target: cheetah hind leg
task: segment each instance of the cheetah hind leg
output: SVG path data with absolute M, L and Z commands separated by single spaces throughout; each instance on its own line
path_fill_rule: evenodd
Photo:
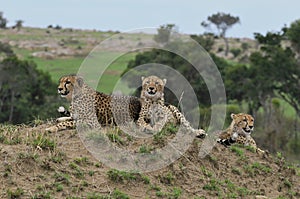
M 59 122 L 71 121 L 74 119 L 71 117 L 60 117 L 56 119 L 56 122 L 61 123 Z
M 67 121 L 61 122 L 53 126 L 46 128 L 45 130 L 52 133 L 55 133 L 62 130 L 73 129 L 75 128 L 75 121 L 73 120 L 71 121 Z
M 44 130 L 51 133 L 56 133 L 58 130 L 57 126 L 55 125 L 50 127 L 49 127 Z
M 186 129 L 190 130 L 194 133 L 197 138 L 205 138 L 207 135 L 203 129 L 194 129 L 187 120 L 184 115 L 180 112 L 178 108 L 172 105 L 168 105 L 168 109 L 170 110 L 173 115 L 173 116 L 178 123 L 183 125 Z
M 148 125 L 145 125 L 142 129 L 143 132 L 147 133 L 154 134 L 161 131 L 164 126 L 165 125 L 156 124 L 153 126 L 149 125 L 151 124 L 146 124 Z

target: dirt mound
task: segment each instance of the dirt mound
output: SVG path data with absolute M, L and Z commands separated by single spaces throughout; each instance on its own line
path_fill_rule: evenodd
M 216 145 L 211 154 L 202 159 L 198 157 L 199 150 L 202 140 L 195 140 L 188 150 L 178 160 L 166 167 L 157 171 L 146 173 L 125 172 L 107 167 L 93 157 L 84 147 L 75 130 L 62 131 L 55 134 L 46 133 L 43 129 L 50 124 L 43 124 L 35 127 L 0 125 L 0 175 L 0 198 L 300 198 L 300 178 L 299 169 L 287 164 L 279 154 L 275 157 L 260 157 L 249 149 L 237 146 L 226 148 L 220 145 Z M 129 146 L 130 139 L 121 136 L 114 140 L 124 147 Z M 147 152 L 147 148 L 138 152 Z

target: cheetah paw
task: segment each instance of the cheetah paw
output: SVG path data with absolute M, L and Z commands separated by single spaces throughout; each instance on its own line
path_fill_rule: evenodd
M 63 113 L 67 110 L 62 106 L 61 106 L 56 110 L 60 113 Z
M 49 127 L 44 130 L 51 133 L 56 133 L 58 130 L 59 129 L 55 126 L 51 126 L 53 127 Z
M 196 137 L 199 138 L 205 138 L 207 135 L 203 129 L 199 129 L 197 130 L 196 131 Z

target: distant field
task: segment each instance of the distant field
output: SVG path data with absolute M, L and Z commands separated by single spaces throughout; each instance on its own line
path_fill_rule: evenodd
M 45 71 L 49 72 L 54 82 L 57 82 L 60 77 L 64 75 L 71 74 L 76 74 L 82 63 L 86 57 L 75 57 L 73 58 L 61 58 L 53 60 L 49 60 L 45 59 L 37 58 L 32 59 L 37 65 L 39 69 Z M 117 59 L 115 62 L 108 66 L 106 70 L 99 83 L 98 89 L 106 93 L 110 93 L 118 79 L 120 78 L 120 74 L 125 70 L 129 61 L 134 58 L 135 54 L 128 54 L 130 55 L 123 56 Z M 107 52 L 107 58 L 109 58 L 115 54 L 117 54 L 113 52 Z M 104 67 L 100 62 L 98 67 Z M 87 71 L 87 73 L 92 73 L 95 71 Z
M 86 57 L 72 57 L 66 58 L 46 59 L 34 57 L 30 56 L 30 51 L 25 50 L 21 49 L 15 49 L 15 52 L 24 59 L 32 61 L 37 64 L 37 68 L 44 71 L 49 72 L 53 81 L 57 82 L 61 76 L 69 74 L 77 74 L 78 70 L 82 64 Z M 119 78 L 121 73 L 126 69 L 127 65 L 130 60 L 134 59 L 136 53 L 130 53 L 118 58 L 111 64 L 107 68 L 99 83 L 98 89 L 104 92 L 110 93 L 112 90 L 115 84 Z M 119 53 L 111 52 L 104 52 L 105 57 L 104 61 L 106 62 L 112 58 L 113 58 Z M 88 73 L 94 73 L 94 71 L 85 71 Z M 99 62 L 99 67 L 107 67 L 100 64 Z M 94 77 L 97 78 L 99 77 Z
M 60 77 L 67 74 L 76 74 L 78 70 L 92 49 L 104 40 L 108 39 L 114 36 L 114 41 L 112 49 L 107 48 L 101 55 L 102 57 L 101 61 L 95 63 L 96 67 L 101 68 L 105 67 L 106 69 L 99 82 L 97 89 L 107 93 L 111 93 L 122 72 L 126 69 L 128 62 L 135 57 L 136 53 L 130 53 L 120 57 L 116 56 L 120 54 L 119 50 L 127 52 L 126 51 L 126 47 L 133 48 L 142 40 L 147 42 L 151 42 L 153 36 L 141 33 L 122 35 L 118 36 L 113 32 L 103 32 L 99 31 L 63 29 L 59 30 L 52 29 L 30 28 L 24 28 L 19 32 L 11 30 L 0 30 L 0 40 L 8 42 L 12 44 L 14 52 L 22 59 L 26 60 L 30 60 L 36 63 L 38 69 L 49 72 L 53 81 L 57 82 Z M 71 56 L 57 56 L 53 58 L 36 57 L 32 56 L 32 53 L 37 52 L 50 52 L 61 49 L 68 49 L 74 52 L 81 52 L 77 55 Z M 97 68 L 89 67 L 83 72 L 96 75 L 92 78 L 98 79 L 97 74 Z M 107 67 L 102 64 L 111 60 L 115 60 Z M 124 89 L 127 89 L 125 85 Z

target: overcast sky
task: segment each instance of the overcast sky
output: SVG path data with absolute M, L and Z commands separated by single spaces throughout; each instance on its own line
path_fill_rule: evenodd
M 21 0 L 0 0 L 0 10 L 9 21 L 9 26 L 14 25 L 16 20 L 20 19 L 24 21 L 24 26 L 39 27 L 46 27 L 50 24 L 73 28 L 103 30 L 126 31 L 148 27 L 157 27 L 162 24 L 171 23 L 178 25 L 180 33 L 194 33 L 198 34 L 202 33 L 206 30 L 200 25 L 202 21 L 206 20 L 208 16 L 220 12 L 228 13 L 234 16 L 240 17 L 241 23 L 234 26 L 227 32 L 227 36 L 234 37 L 253 37 L 253 32 L 258 32 L 263 34 L 269 31 L 280 31 L 285 24 L 289 26 L 291 22 L 300 19 L 300 0 L 104 0 Z

